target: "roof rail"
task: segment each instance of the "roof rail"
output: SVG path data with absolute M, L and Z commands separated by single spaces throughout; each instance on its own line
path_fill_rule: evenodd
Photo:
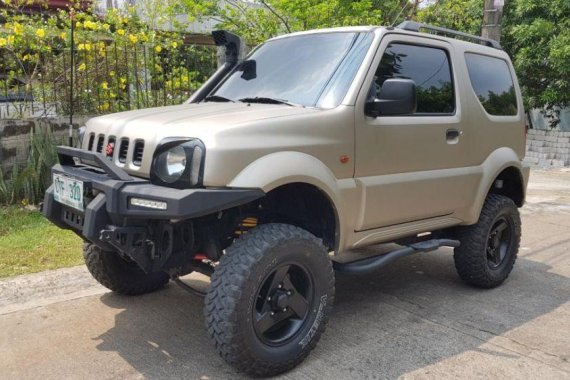
M 420 32 L 420 29 L 424 29 L 442 34 L 446 34 L 452 36 L 457 36 L 481 42 L 490 47 L 502 50 L 501 45 L 497 41 L 487 38 L 473 35 L 445 28 L 430 25 L 413 21 L 404 21 L 396 27 L 403 30 L 416 32 Z

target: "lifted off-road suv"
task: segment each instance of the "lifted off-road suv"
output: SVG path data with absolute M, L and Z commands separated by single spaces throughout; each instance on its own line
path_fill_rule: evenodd
M 60 227 L 73 230 L 85 240 L 84 256 L 89 270 L 99 282 L 115 292 L 138 295 L 158 289 L 169 281 L 194 271 L 212 275 L 205 299 L 205 321 L 210 337 L 223 358 L 238 369 L 254 375 L 272 375 L 291 369 L 307 356 L 323 332 L 333 304 L 336 272 L 368 273 L 398 257 L 448 246 L 455 247 L 454 260 L 459 275 L 466 283 L 486 289 L 500 285 L 511 272 L 519 247 L 521 224 L 517 207 L 523 206 L 529 170 L 521 164 L 525 150 L 525 124 L 520 92 L 510 59 L 496 42 L 408 21 L 396 28 L 354 27 L 296 33 L 275 38 L 256 48 L 245 60 L 238 59 L 239 39 L 228 32 L 213 32 L 217 44 L 226 46 L 226 62 L 185 105 L 121 113 L 95 118 L 87 123 L 80 149 L 58 147 L 60 163 L 53 168 L 53 184 L 45 195 L 43 214 Z M 341 258 L 348 249 L 391 241 L 402 247 L 383 255 L 348 261 Z M 432 33 L 419 33 L 423 27 Z

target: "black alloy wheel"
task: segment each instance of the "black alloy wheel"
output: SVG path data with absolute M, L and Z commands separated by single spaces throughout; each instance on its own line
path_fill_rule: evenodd
M 270 273 L 263 282 L 257 294 L 257 300 L 252 309 L 254 328 L 259 339 L 267 345 L 278 346 L 285 343 L 296 335 L 302 328 L 308 319 L 308 310 L 313 300 L 313 281 L 309 273 L 298 263 L 288 263 L 280 266 Z
M 461 242 L 460 247 L 455 248 L 454 259 L 456 268 L 461 279 L 468 284 L 482 288 L 493 288 L 503 283 L 511 272 L 517 257 L 521 236 L 521 222 L 519 212 L 513 200 L 505 196 L 496 194 L 489 194 L 483 206 L 478 222 L 469 226 L 460 227 L 457 231 L 457 237 Z
M 512 221 L 503 216 L 499 218 L 493 225 L 489 233 L 486 252 L 488 264 L 491 269 L 495 269 L 501 266 L 505 262 L 505 258 L 513 245 L 513 230 Z
M 253 376 L 273 376 L 291 369 L 303 361 L 316 345 L 326 326 L 334 301 L 334 272 L 328 251 L 320 239 L 304 229 L 292 225 L 272 223 L 258 226 L 239 238 L 226 250 L 212 276 L 210 286 L 206 296 L 204 313 L 207 330 L 216 348 L 224 360 L 238 370 Z

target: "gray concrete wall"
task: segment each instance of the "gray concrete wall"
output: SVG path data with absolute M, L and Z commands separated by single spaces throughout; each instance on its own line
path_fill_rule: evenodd
M 560 131 L 529 129 L 527 137 L 527 149 L 525 161 L 534 166 L 542 168 L 558 168 L 570 166 L 570 131 Z
M 0 119 L 0 169 L 7 178 L 15 166 L 24 167 L 27 163 L 31 145 L 31 135 L 33 131 L 40 129 L 40 130 L 51 129 L 55 138 L 63 143 L 67 141 L 69 126 L 69 118 L 56 117 L 49 118 L 18 120 Z M 76 131 L 78 127 L 84 124 L 88 117 L 83 117 L 74 119 L 74 128 Z
M 533 129 L 544 130 L 551 130 L 549 123 L 550 119 L 543 114 L 540 109 L 535 109 L 530 111 L 530 117 Z M 561 110 L 560 115 L 560 124 L 554 129 L 561 131 L 570 132 L 570 108 L 566 108 Z

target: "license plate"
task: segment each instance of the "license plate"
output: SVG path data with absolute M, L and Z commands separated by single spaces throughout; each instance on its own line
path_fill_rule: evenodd
M 84 211 L 83 194 L 84 189 L 83 182 L 72 178 L 57 174 L 53 174 L 54 196 L 55 201 L 69 206 L 81 211 Z

